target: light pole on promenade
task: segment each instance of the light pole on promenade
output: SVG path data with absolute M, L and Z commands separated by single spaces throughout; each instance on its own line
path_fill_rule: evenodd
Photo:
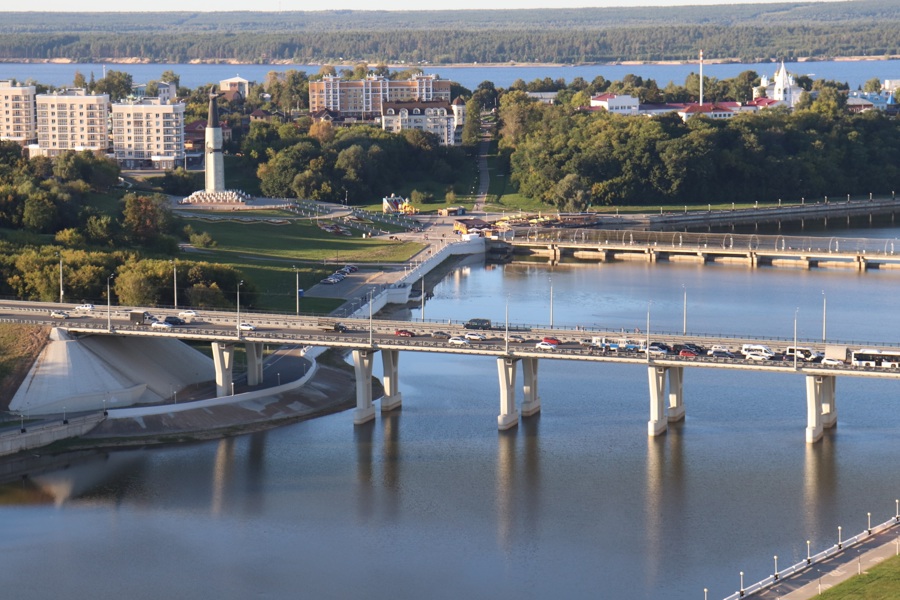
M 243 280 L 240 280 L 237 289 L 237 298 L 236 302 L 237 312 L 237 320 L 236 324 L 237 334 L 240 339 L 241 334 L 241 330 L 240 325 L 241 325 L 240 316 L 240 289 L 244 282 Z
M 109 274 L 107 281 L 107 297 L 108 301 L 107 320 L 107 326 L 108 332 L 111 332 L 111 279 L 114 278 L 115 274 Z

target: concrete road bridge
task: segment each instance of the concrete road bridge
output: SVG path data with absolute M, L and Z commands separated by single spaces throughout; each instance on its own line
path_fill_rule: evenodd
M 702 233 L 632 230 L 536 228 L 516 228 L 503 235 L 503 242 L 510 244 L 515 252 L 547 256 L 551 262 L 557 262 L 565 256 L 602 262 L 617 260 L 639 260 L 649 262 L 733 263 L 746 265 L 803 268 L 845 268 L 863 271 L 870 269 L 900 269 L 900 239 L 884 239 L 718 233 Z
M 399 354 L 404 351 L 483 356 L 495 359 L 498 368 L 500 408 L 497 427 L 502 430 L 517 426 L 520 414 L 526 418 L 541 411 L 538 377 L 540 360 L 553 360 L 646 365 L 649 384 L 649 436 L 664 434 L 668 423 L 685 418 L 683 383 L 685 368 L 706 368 L 776 373 L 805 377 L 807 394 L 806 442 L 814 443 L 837 421 L 836 384 L 838 376 L 900 379 L 900 369 L 855 366 L 847 364 L 826 365 L 795 360 L 761 361 L 705 356 L 686 357 L 639 352 L 601 352 L 587 343 L 594 338 L 637 337 L 646 348 L 652 342 L 738 348 L 745 343 L 763 344 L 775 348 L 799 344 L 817 351 L 825 351 L 824 343 L 780 338 L 742 338 L 722 336 L 669 334 L 664 332 L 624 334 L 620 331 L 577 328 L 532 328 L 508 324 L 481 332 L 485 338 L 462 345 L 450 344 L 439 332 L 457 337 L 470 333 L 461 322 L 413 322 L 355 318 L 342 320 L 348 331 L 334 331 L 334 319 L 269 313 L 245 313 L 240 320 L 234 312 L 205 311 L 191 323 L 164 330 L 128 322 L 129 310 L 97 310 L 64 320 L 50 318 L 51 309 L 72 307 L 54 304 L 0 301 L 0 321 L 57 326 L 79 336 L 162 337 L 210 343 L 213 351 L 217 396 L 233 394 L 234 347 L 242 343 L 247 353 L 247 383 L 251 386 L 261 385 L 264 344 L 295 344 L 346 349 L 352 353 L 357 383 L 357 402 L 353 423 L 361 424 L 375 418 L 371 384 L 374 356 L 382 354 L 384 396 L 381 401 L 382 413 L 399 407 L 402 401 L 399 389 Z M 516 403 L 516 376 L 520 363 L 523 370 L 523 400 L 519 408 Z M 540 350 L 536 344 L 547 336 L 560 341 L 552 350 Z M 889 344 L 855 342 L 853 347 L 886 348 Z M 177 311 L 146 308 L 160 318 Z M 250 321 L 256 330 L 242 332 L 237 323 Z M 414 334 L 410 338 L 396 335 L 399 329 Z M 829 347 L 839 344 L 830 340 Z

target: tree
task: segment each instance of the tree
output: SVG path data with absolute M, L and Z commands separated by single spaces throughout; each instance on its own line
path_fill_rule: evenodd
M 23 226 L 31 231 L 40 232 L 46 232 L 51 231 L 55 222 L 57 215 L 57 210 L 54 204 L 45 195 L 29 196 L 25 201 L 23 216 Z
M 105 77 L 97 81 L 94 87 L 94 93 L 108 94 L 111 102 L 117 102 L 127 97 L 132 94 L 132 88 L 133 80 L 132 75 L 122 71 L 110 70 Z
M 474 97 L 466 103 L 466 118 L 462 132 L 462 144 L 465 146 L 474 146 L 479 142 L 481 127 L 481 117 L 482 105 Z
M 175 83 L 176 88 L 180 87 L 180 76 L 171 70 L 165 70 L 160 77 L 160 81 L 168 83 Z
M 866 81 L 863 88 L 863 91 L 872 93 L 876 93 L 881 91 L 882 87 L 880 79 L 875 77 Z
M 134 194 L 127 194 L 124 199 L 126 204 L 123 213 L 123 227 L 127 235 L 136 242 L 140 244 L 149 245 L 157 241 L 162 235 L 168 231 L 171 225 L 171 211 L 167 197 L 160 195 L 147 196 Z
M 84 76 L 80 71 L 76 70 L 73 81 L 73 87 L 76 88 L 86 89 L 88 84 Z

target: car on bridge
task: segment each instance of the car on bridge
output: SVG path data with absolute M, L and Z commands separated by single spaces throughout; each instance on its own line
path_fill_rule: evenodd
M 415 335 L 412 331 L 404 329 L 399 329 L 395 331 L 395 336 L 402 337 L 415 337 Z
M 736 355 L 727 350 L 720 350 L 710 350 L 708 355 L 714 358 L 721 358 L 734 359 Z
M 431 338 L 438 339 L 449 339 L 452 337 L 449 333 L 442 331 L 436 331 L 431 334 Z
M 486 336 L 484 334 L 472 331 L 464 333 L 464 339 L 471 341 L 482 341 L 486 340 Z
M 679 353 L 679 357 L 686 358 L 694 358 L 700 355 L 697 352 L 691 349 L 686 348 L 682 348 Z
M 535 349 L 545 351 L 553 351 L 557 349 L 557 345 L 550 343 L 546 341 L 540 341 L 535 345 Z
M 185 325 L 187 323 L 182 318 L 175 316 L 166 316 L 163 320 L 164 322 L 169 324 L 173 326 Z
M 546 336 L 548 337 L 543 337 L 542 341 L 557 346 L 561 344 L 560 340 L 557 338 L 550 336 Z
M 508 341 L 512 343 L 524 343 L 527 341 L 526 340 L 523 336 L 515 334 L 513 334 L 508 336 Z
M 744 355 L 744 359 L 751 361 L 766 361 L 771 360 L 772 357 L 766 355 L 762 353 L 756 352 L 749 352 Z
M 69 315 L 67 312 L 59 310 L 51 310 L 50 313 L 50 317 L 56 319 L 68 319 Z
M 462 337 L 455 336 L 450 338 L 447 342 L 451 345 L 456 346 L 466 346 L 470 345 L 468 340 Z
M 191 310 L 186 310 L 178 313 L 178 317 L 186 321 L 189 321 L 198 317 L 198 315 L 195 311 Z
M 151 324 L 151 328 L 160 329 L 172 329 L 173 325 L 165 321 L 155 321 Z
M 90 312 L 94 311 L 94 305 L 89 303 L 87 303 L 76 306 L 74 310 L 84 312 Z
M 241 331 L 254 331 L 256 330 L 256 326 L 246 322 L 242 322 L 238 325 L 238 329 Z
M 827 366 L 841 366 L 845 364 L 842 360 L 836 358 L 826 357 L 821 360 L 821 364 Z

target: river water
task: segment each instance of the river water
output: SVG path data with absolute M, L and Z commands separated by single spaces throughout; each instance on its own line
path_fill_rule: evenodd
M 319 73 L 320 65 L 209 65 L 183 64 L 62 64 L 0 63 L 0 79 L 13 78 L 22 81 L 32 79 L 40 83 L 57 86 L 71 86 L 77 70 L 87 78 L 92 74 L 98 79 L 103 77 L 104 69 L 123 71 L 132 74 L 135 84 L 159 79 L 164 71 L 171 70 L 180 76 L 181 85 L 194 88 L 238 75 L 251 81 L 262 82 L 270 71 L 283 72 L 291 68 L 312 74 Z M 689 74 L 699 72 L 699 64 L 642 64 L 636 65 L 524 66 L 455 66 L 423 65 L 423 70 L 457 82 L 473 91 L 482 81 L 491 81 L 498 87 L 508 87 L 519 78 L 526 82 L 547 77 L 570 82 L 578 76 L 589 82 L 599 75 L 613 82 L 620 80 L 628 73 L 655 80 L 661 89 L 671 81 L 682 86 Z M 829 79 L 848 83 L 851 89 L 856 89 L 873 77 L 881 80 L 900 78 L 900 65 L 897 61 L 870 60 L 866 61 L 830 61 L 795 63 L 784 63 L 789 72 L 800 75 L 809 75 L 815 79 Z M 773 76 L 778 66 L 772 62 L 745 64 L 704 64 L 704 76 L 722 79 L 731 78 L 746 70 L 754 70 L 760 75 Z
M 348 412 L 237 438 L 193 445 L 113 452 L 33 471 L 28 479 L 0 486 L 1 553 L 0 586 L 18 598 L 130 599 L 183 598 L 593 598 L 636 600 L 656 598 L 721 598 L 737 590 L 741 570 L 747 584 L 771 574 L 775 554 L 781 569 L 806 557 L 806 539 L 814 552 L 836 543 L 838 525 L 846 538 L 865 529 L 869 511 L 875 524 L 893 516 L 899 489 L 893 459 L 900 454 L 900 417 L 895 404 L 900 382 L 840 378 L 837 384 L 838 426 L 815 445 L 805 444 L 805 382 L 798 376 L 688 369 L 685 373 L 686 420 L 656 439 L 646 437 L 649 403 L 646 367 L 541 361 L 539 390 L 544 410 L 509 432 L 497 432 L 498 388 L 495 359 L 404 352 L 399 360 L 403 409 L 356 428 Z M 551 284 L 555 326 L 645 327 L 649 306 L 651 332 L 682 331 L 686 297 L 688 331 L 792 338 L 795 314 L 800 339 L 821 337 L 824 301 L 828 339 L 898 342 L 900 323 L 894 303 L 900 273 L 617 263 L 550 266 L 536 263 L 487 266 L 475 261 L 458 266 L 439 283 L 425 309 L 427 319 L 486 317 L 502 323 L 508 302 L 511 322 L 549 323 Z M 889 238 L 893 230 L 867 232 Z

